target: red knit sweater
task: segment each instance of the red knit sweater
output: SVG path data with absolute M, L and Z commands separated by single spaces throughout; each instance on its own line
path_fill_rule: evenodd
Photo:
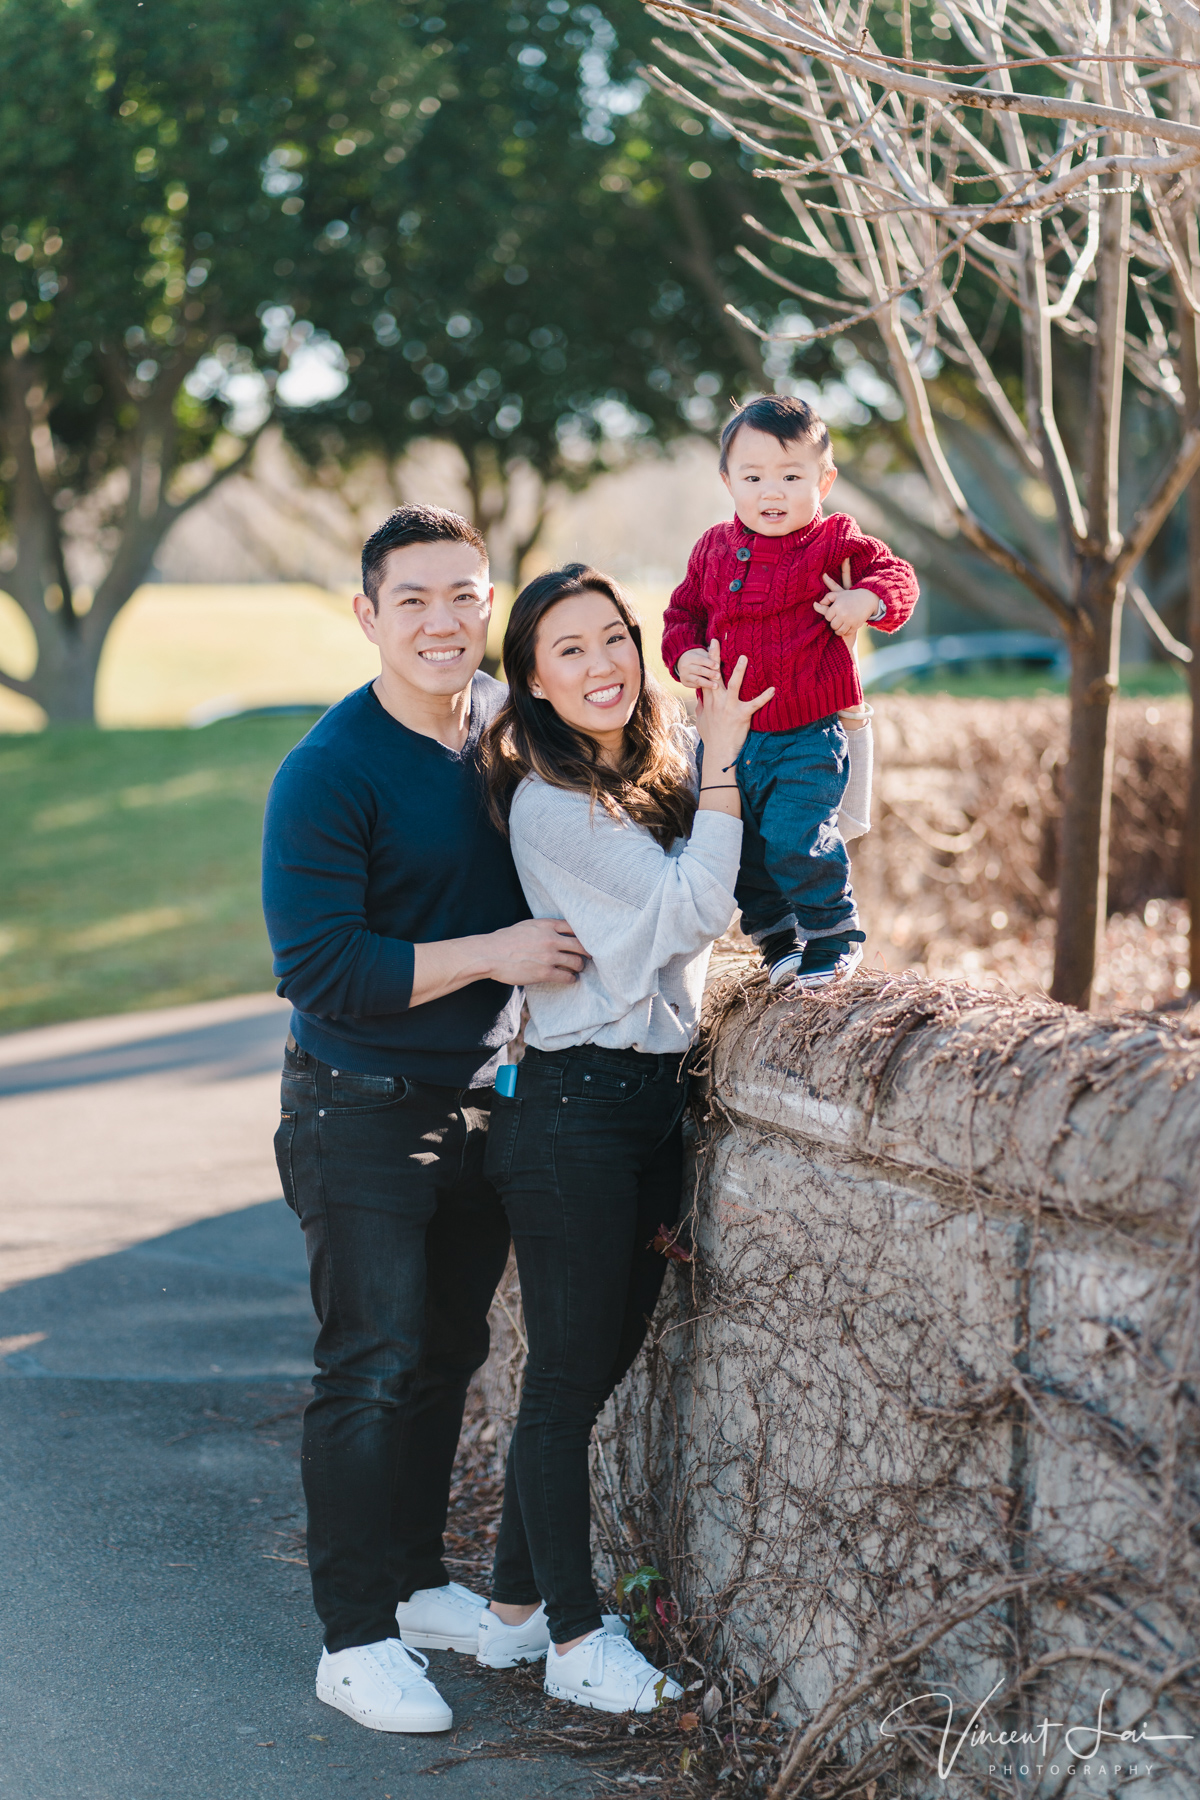
M 892 632 L 909 619 L 919 593 L 915 570 L 879 541 L 864 535 L 850 516 L 836 512 L 825 519 L 820 512 L 806 528 L 778 537 L 759 535 L 736 519 L 709 529 L 693 548 L 684 580 L 674 592 L 664 620 L 663 659 L 671 672 L 684 652 L 720 639 L 722 672 L 726 680 L 740 655 L 749 658 L 743 692 L 749 697 L 774 684 L 776 696 L 753 717 L 751 730 L 770 732 L 795 729 L 862 700 L 862 692 L 853 655 L 812 604 L 830 593 L 821 577 L 827 572 L 841 585 L 843 559 L 850 558 L 851 585 L 868 588 L 882 599 L 887 610 L 872 628 Z

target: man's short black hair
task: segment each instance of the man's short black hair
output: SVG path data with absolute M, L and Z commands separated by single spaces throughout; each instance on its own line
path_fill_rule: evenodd
M 389 552 L 411 544 L 443 541 L 464 543 L 476 550 L 486 565 L 488 558 L 486 542 L 478 528 L 463 516 L 447 509 L 421 504 L 406 504 L 395 509 L 366 541 L 362 554 L 362 589 L 377 610 L 379 585 Z
M 727 474 L 729 448 L 738 430 L 744 426 L 773 436 L 782 444 L 800 441 L 811 443 L 818 453 L 822 473 L 834 466 L 829 429 L 805 400 L 788 396 L 772 395 L 757 398 L 742 406 L 726 424 L 721 434 L 719 467 L 722 474 Z

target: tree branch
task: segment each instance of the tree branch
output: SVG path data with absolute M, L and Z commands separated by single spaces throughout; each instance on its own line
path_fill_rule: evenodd
M 732 348 L 749 375 L 756 381 L 762 378 L 762 359 L 753 337 L 731 319 L 726 309 L 728 299 L 715 269 L 711 243 L 694 197 L 680 182 L 677 171 L 668 164 L 664 171 L 665 182 L 686 243 L 675 251 L 679 259 L 701 289 L 725 331 Z
M 12 512 L 17 542 L 17 560 L 4 585 L 30 621 L 41 656 L 55 629 L 54 619 L 44 606 L 46 591 L 52 580 L 61 584 L 65 601 L 68 590 L 63 554 L 61 520 L 54 507 L 39 467 L 28 400 L 34 372 L 27 357 L 9 357 L 3 366 L 3 405 L 0 411 L 0 435 L 17 465 L 13 487 Z
M 1192 421 L 1185 433 L 1178 452 L 1132 520 L 1122 548 L 1114 562 L 1114 575 L 1118 583 L 1124 582 L 1148 550 L 1175 504 L 1200 468 L 1200 418 Z
M 941 107 L 960 105 L 992 112 L 1089 124 L 1107 129 L 1154 137 L 1193 148 L 1200 147 L 1200 127 L 1131 110 L 1011 90 L 1005 91 L 926 79 L 842 48 L 836 40 L 813 28 L 793 23 L 754 0 L 737 0 L 742 11 L 760 21 L 759 28 L 738 21 L 736 29 L 755 39 L 776 45 L 782 40 L 831 67 L 877 84 L 885 83 L 897 92 L 936 102 Z M 654 0 L 655 10 L 668 14 L 678 14 L 711 26 L 712 16 L 677 0 Z
M 15 677 L 0 668 L 0 687 L 26 697 L 33 698 L 35 690 L 32 682 Z
M 251 459 L 260 437 L 273 421 L 269 415 L 244 441 L 243 448 L 233 460 L 217 469 L 203 486 L 180 501 L 167 503 L 168 520 L 165 529 L 169 529 L 180 516 L 207 497 L 226 480 L 243 470 Z
M 1074 630 L 1080 625 L 1080 616 L 1074 605 L 1036 567 L 1007 545 L 966 508 L 956 511 L 956 517 L 963 534 L 995 564 L 1014 576 L 1050 610 L 1065 630 Z
M 1009 401 L 981 349 L 976 343 L 955 301 L 944 294 L 940 302 L 939 312 L 956 337 L 980 390 L 1007 434 L 1027 472 L 1039 478 L 1045 475 L 1045 464 L 1041 452 L 1029 435 L 1022 421 Z
M 1193 650 L 1175 638 L 1170 632 L 1140 586 L 1131 583 L 1127 589 L 1128 595 L 1143 618 L 1154 636 L 1171 657 L 1184 664 L 1190 664 L 1193 660 Z
M 131 490 L 126 509 L 126 521 L 120 545 L 107 573 L 97 589 L 89 619 L 102 634 L 148 571 L 156 549 L 178 518 L 208 496 L 223 482 L 246 466 L 263 431 L 270 422 L 269 417 L 246 439 L 242 450 L 231 462 L 216 470 L 207 481 L 180 501 L 170 502 L 164 494 L 170 478 L 161 479 L 155 512 L 148 518 L 139 517 L 131 470 Z M 141 480 L 139 459 L 134 465 Z

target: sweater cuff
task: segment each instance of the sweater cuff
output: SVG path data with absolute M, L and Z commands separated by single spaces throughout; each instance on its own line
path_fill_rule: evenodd
M 379 965 L 371 980 L 370 1014 L 397 1013 L 408 1009 L 411 1001 L 415 971 L 415 944 L 406 940 L 382 938 Z
M 729 886 L 731 891 L 737 876 L 743 836 L 743 821 L 721 811 L 698 808 L 694 817 L 689 845 L 711 866 L 710 858 L 719 863 L 728 858 Z

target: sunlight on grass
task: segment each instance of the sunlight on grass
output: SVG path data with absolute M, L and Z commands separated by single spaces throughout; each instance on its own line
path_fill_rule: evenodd
M 5 1030 L 60 1020 L 267 990 L 274 984 L 258 890 L 262 813 L 269 782 L 286 752 L 311 724 L 312 716 L 229 721 L 198 731 L 45 730 L 0 752 L 0 999 L 0 1025 Z
M 70 953 L 89 952 L 135 941 L 180 927 L 201 914 L 182 906 L 153 908 L 124 914 L 68 935 L 61 940 L 63 949 Z
M 111 728 L 182 725 L 194 710 L 221 702 L 230 709 L 303 702 L 327 705 L 373 677 L 378 671 L 378 657 L 352 617 L 349 598 L 306 584 L 185 585 L 150 584 L 140 589 L 115 621 L 104 650 L 97 685 L 97 722 Z M 32 672 L 36 648 L 28 622 L 9 596 L 0 593 L 0 666 L 22 677 Z M 42 723 L 41 710 L 23 698 L 0 690 L 0 731 L 28 732 Z

